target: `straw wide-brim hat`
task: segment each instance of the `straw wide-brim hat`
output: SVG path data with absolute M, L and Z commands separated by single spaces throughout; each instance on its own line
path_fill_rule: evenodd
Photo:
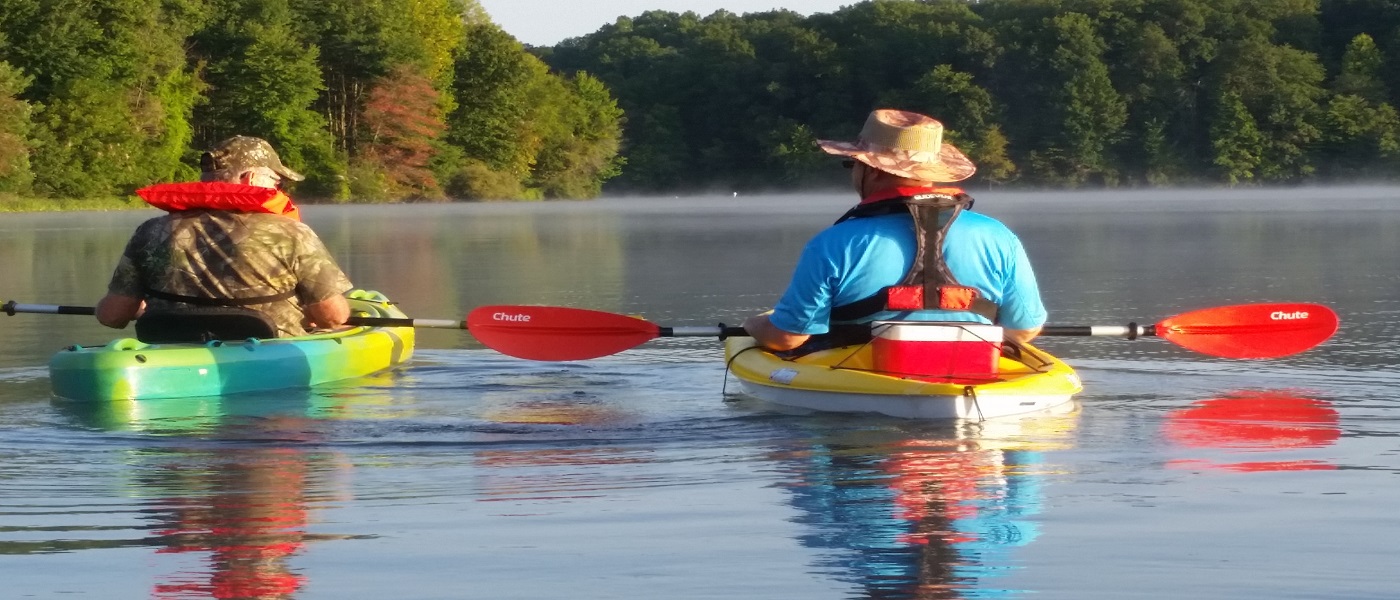
M 879 109 L 870 114 L 855 142 L 818 140 L 819 146 L 829 154 L 848 156 L 871 167 L 897 176 L 929 182 L 955 182 L 970 178 L 977 168 L 960 150 L 942 140 L 944 128 L 941 122 L 922 114 L 890 109 Z

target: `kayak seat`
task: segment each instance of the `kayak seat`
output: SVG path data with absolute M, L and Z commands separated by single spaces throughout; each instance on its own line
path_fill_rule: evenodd
M 136 339 L 149 344 L 174 343 L 205 343 L 215 340 L 238 340 L 250 338 L 277 338 L 278 330 L 271 318 L 263 313 L 250 309 L 238 307 L 197 307 L 188 309 L 147 311 L 135 321 Z

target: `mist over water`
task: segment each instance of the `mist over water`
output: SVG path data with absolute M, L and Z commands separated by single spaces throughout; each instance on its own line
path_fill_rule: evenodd
M 609 358 L 573 363 L 530 363 L 485 350 L 463 331 L 423 330 L 415 360 L 396 371 L 324 388 L 221 398 L 91 405 L 50 398 L 45 361 L 63 345 L 103 343 L 121 334 L 80 316 L 0 315 L 0 568 L 6 588 L 23 597 L 555 598 L 1389 598 L 1400 588 L 1385 524 L 1392 523 L 1400 320 L 1400 188 L 1349 187 L 1264 190 L 1049 192 L 976 191 L 976 210 L 1000 218 L 1021 236 L 1035 265 L 1053 325 L 1149 324 L 1189 310 L 1250 301 L 1317 302 L 1333 307 L 1343 320 L 1339 334 L 1317 349 L 1276 361 L 1232 361 L 1202 356 L 1160 340 L 1046 338 L 1041 345 L 1076 368 L 1086 384 L 1072 411 L 1013 421 L 924 423 L 866 416 L 793 414 L 739 395 L 714 339 L 662 339 Z M 804 242 L 854 203 L 851 193 L 606 199 L 590 202 L 304 207 L 303 213 L 359 287 L 384 291 L 415 317 L 452 319 L 485 304 L 552 304 L 638 315 L 665 326 L 735 324 L 778 298 Z M 90 305 L 98 299 L 132 228 L 155 211 L 22 215 L 0 216 L 1 301 Z

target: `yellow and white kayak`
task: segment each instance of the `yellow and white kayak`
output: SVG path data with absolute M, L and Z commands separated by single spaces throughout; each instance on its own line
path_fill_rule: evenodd
M 871 344 L 820 351 L 793 359 L 786 359 L 756 345 L 752 337 L 732 337 L 726 340 L 726 361 L 746 394 L 776 405 L 826 412 L 872 413 L 914 419 L 964 419 L 979 420 L 1037 413 L 1067 404 L 1083 387 L 1073 368 L 1049 354 L 1028 345 L 1020 346 L 1019 358 L 1001 356 L 996 377 L 974 382 L 934 381 L 872 371 Z

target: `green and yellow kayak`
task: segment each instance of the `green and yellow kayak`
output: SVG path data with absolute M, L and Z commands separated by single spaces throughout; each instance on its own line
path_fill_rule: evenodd
M 732 337 L 726 340 L 726 360 L 746 394 L 776 405 L 816 411 L 883 414 L 896 417 L 922 419 L 986 419 L 1036 413 L 1064 407 L 1082 388 L 1080 379 L 1069 365 L 1031 345 L 1022 345 L 1017 357 L 1001 355 L 996 374 L 976 381 L 942 381 L 880 373 L 872 369 L 871 344 L 834 348 L 789 360 L 755 345 L 754 338 Z
M 407 361 L 413 354 L 415 339 L 413 326 L 395 327 L 355 327 L 334 332 L 289 338 L 212 341 L 204 344 L 147 344 L 132 338 L 120 338 L 102 346 L 71 346 L 55 354 L 48 364 L 53 393 L 60 397 L 84 401 L 132 400 L 212 396 L 261 391 L 301 388 L 368 375 Z M 406 318 L 402 312 L 381 293 L 356 290 L 347 295 L 353 316 Z

